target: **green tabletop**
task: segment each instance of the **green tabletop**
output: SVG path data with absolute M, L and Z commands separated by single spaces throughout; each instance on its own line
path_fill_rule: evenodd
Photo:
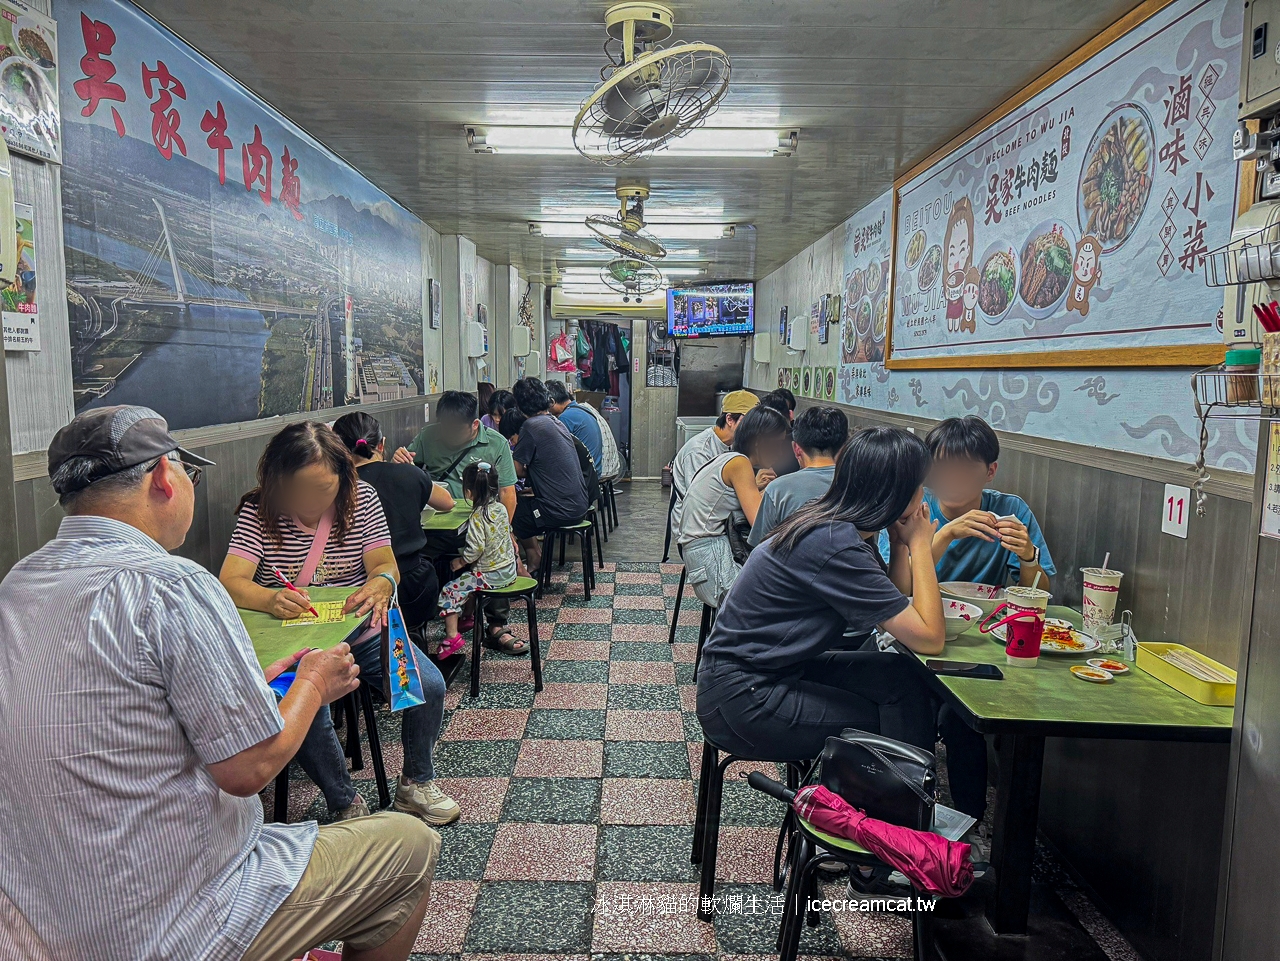
M 361 618 L 349 614 L 342 622 L 284 627 L 282 621 L 267 613 L 237 609 L 252 642 L 260 664 L 264 668 L 277 660 L 304 648 L 316 648 L 325 649 L 352 638 L 367 621 L 368 615 Z M 308 588 L 308 594 L 313 601 L 332 601 L 343 600 L 357 591 L 357 587 Z
M 1201 705 L 1129 663 L 1129 672 L 1106 684 L 1089 683 L 1071 675 L 1069 668 L 1099 654 L 1067 656 L 1042 654 L 1035 669 L 1008 667 L 1003 645 L 974 627 L 947 644 L 939 659 L 997 664 L 1005 674 L 1002 681 L 934 675 L 928 672 L 934 686 L 967 716 L 967 723 L 981 733 L 1016 733 L 1037 735 L 1229 742 L 1234 708 Z M 1081 615 L 1067 607 L 1050 606 L 1048 614 L 1081 625 Z
M 454 508 L 446 512 L 438 512 L 422 523 L 424 531 L 457 531 L 464 525 L 470 516 L 472 508 L 470 502 L 460 499 L 455 502 Z

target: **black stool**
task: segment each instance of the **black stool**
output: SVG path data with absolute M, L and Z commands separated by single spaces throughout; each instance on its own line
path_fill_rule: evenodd
M 544 532 L 541 561 L 537 577 L 538 584 L 536 596 L 541 597 L 550 581 L 553 563 L 552 557 L 557 538 L 561 541 L 560 565 L 564 565 L 564 548 L 568 539 L 575 536 L 580 538 L 582 546 L 582 560 L 584 568 L 584 593 L 586 600 L 590 600 L 590 593 L 595 585 L 595 573 L 591 540 L 594 524 L 591 519 L 585 519 L 579 522 L 559 527 L 547 528 Z
M 619 523 L 618 511 L 616 500 L 616 490 L 614 486 L 614 480 L 610 478 L 601 481 L 601 490 L 605 513 L 609 530 L 616 529 Z
M 669 639 L 669 643 L 674 644 L 676 639 L 677 627 L 686 583 L 687 569 L 682 566 L 670 629 Z
M 738 762 L 755 762 L 766 760 L 727 754 L 704 736 L 701 770 L 698 788 L 695 822 L 691 856 L 692 863 L 701 865 L 698 918 L 705 921 L 713 920 L 712 903 L 716 878 L 716 866 L 725 770 L 732 764 Z M 806 759 L 775 762 L 786 765 L 788 785 L 799 786 L 812 763 Z M 774 875 L 775 890 L 780 889 L 782 850 L 790 827 L 785 817 L 775 852 Z
M 602 527 L 596 507 L 592 506 L 588 511 L 586 520 L 590 522 L 595 541 L 599 564 L 602 568 L 604 562 L 601 538 L 601 531 Z M 565 562 L 565 538 L 561 538 L 559 564 L 562 568 Z
M 673 482 L 671 495 L 669 503 L 666 524 L 666 530 L 664 540 L 662 563 L 668 562 L 671 543 L 672 533 L 672 515 L 675 504 L 678 498 L 677 492 Z
M 522 597 L 526 604 L 529 638 L 529 654 L 531 658 L 535 693 L 543 690 L 542 670 L 534 596 L 539 590 L 539 582 L 533 578 L 519 577 L 507 587 L 481 589 L 477 591 L 475 621 L 473 632 L 471 659 L 470 697 L 477 697 L 480 689 L 480 662 L 484 629 L 484 599 L 489 596 Z
M 362 770 L 364 766 L 357 717 L 357 701 L 363 710 L 370 751 L 381 808 L 390 807 L 391 800 L 376 723 L 376 714 L 368 684 L 362 681 L 357 690 L 346 695 L 340 703 L 340 709 L 345 719 L 346 735 L 345 754 L 351 761 L 352 770 Z M 274 784 L 274 801 L 273 822 L 288 823 L 291 759 L 277 775 Z

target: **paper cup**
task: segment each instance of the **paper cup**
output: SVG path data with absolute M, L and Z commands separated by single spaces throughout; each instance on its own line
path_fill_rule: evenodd
M 1119 571 L 1100 568 L 1082 568 L 1083 592 L 1082 612 L 1083 616 L 1083 629 L 1086 634 L 1094 635 L 1113 622 L 1118 596 L 1118 590 L 1123 574 Z
M 1034 668 L 1038 663 L 1040 643 L 1048 601 L 1051 596 L 1048 592 L 1033 588 L 1014 586 L 1006 589 L 1007 605 L 1015 611 L 1034 613 L 1035 621 L 1029 625 L 1020 620 L 1009 623 L 1007 630 L 1006 660 L 1009 667 Z

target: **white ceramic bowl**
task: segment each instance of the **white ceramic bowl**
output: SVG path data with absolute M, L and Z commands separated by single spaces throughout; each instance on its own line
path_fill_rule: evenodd
M 943 602 L 946 636 L 946 640 L 951 641 L 967 630 L 978 625 L 983 616 L 983 611 L 977 604 L 959 600 L 944 598 Z
M 998 606 L 1006 600 L 1005 588 L 972 582 L 953 582 L 940 583 L 940 588 L 944 601 L 951 600 L 961 601 L 976 605 L 984 616 L 990 613 Z

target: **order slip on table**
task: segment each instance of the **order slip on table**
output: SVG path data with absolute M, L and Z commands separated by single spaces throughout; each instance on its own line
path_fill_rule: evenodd
M 304 648 L 328 649 L 342 642 L 354 642 L 368 622 L 368 616 L 358 617 L 350 615 L 341 621 L 285 627 L 282 621 L 267 613 L 236 609 L 250 637 L 259 663 L 264 669 L 276 661 Z M 368 684 L 362 681 L 357 690 L 340 701 L 346 720 L 346 753 L 355 771 L 363 768 L 356 713 L 358 703 L 363 713 L 380 804 L 386 809 L 391 802 L 377 729 L 375 711 Z M 275 795 L 275 821 L 287 821 L 288 799 L 288 779 L 291 760 L 277 777 Z M 354 587 L 314 587 L 306 590 L 312 601 L 343 601 L 359 589 Z
M 1231 739 L 1233 708 L 1201 705 L 1129 663 L 1129 672 L 1105 684 L 1088 683 L 1073 676 L 1068 668 L 1097 655 L 1042 655 L 1034 668 L 1008 667 L 1003 645 L 974 627 L 947 644 L 937 659 L 995 664 L 1004 672 L 1003 681 L 936 675 L 925 666 L 926 656 L 913 656 L 931 687 L 976 733 L 999 735 L 997 788 L 991 861 L 995 871 L 995 889 L 985 906 L 985 914 L 959 925 L 938 924 L 934 941 L 947 961 L 971 958 L 1106 958 L 1077 924 L 1056 905 L 1056 900 L 1033 896 L 1032 869 L 1037 828 L 1045 737 L 1228 743 Z M 1067 607 L 1050 606 L 1047 614 L 1081 626 L 1081 615 Z M 1006 939 L 1018 942 L 1016 951 L 1001 945 Z

